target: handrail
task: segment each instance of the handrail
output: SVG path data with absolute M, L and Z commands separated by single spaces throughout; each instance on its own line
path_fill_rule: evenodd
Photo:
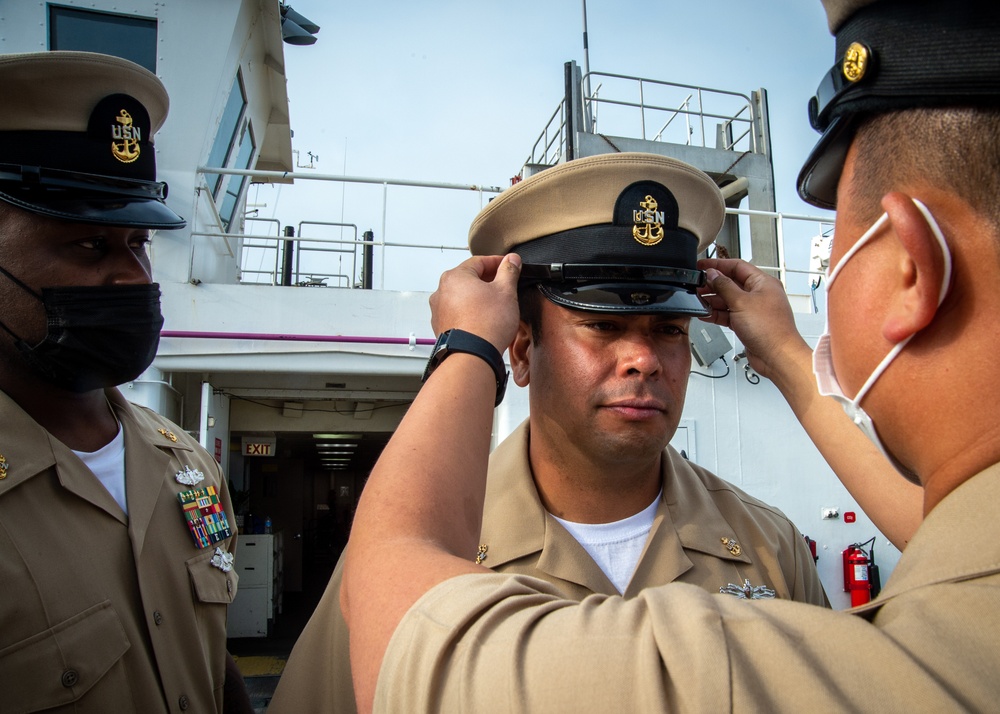
M 732 150 L 741 140 L 748 139 L 751 152 L 757 152 L 756 136 L 752 129 L 754 118 L 754 105 L 750 97 L 743 93 L 621 74 L 601 72 L 589 72 L 582 77 L 580 101 L 584 117 L 590 112 L 596 113 L 601 104 L 639 110 L 639 136 L 646 140 L 646 112 L 669 112 L 671 116 L 651 141 L 661 141 L 665 130 L 677 115 L 684 114 L 688 119 L 688 131 L 684 143 L 690 145 L 692 133 L 690 118 L 697 117 L 700 127 L 700 144 L 707 147 L 709 139 L 706 135 L 705 119 L 717 120 L 729 125 L 737 122 L 746 124 L 747 128 L 726 148 Z M 563 156 L 569 138 L 565 136 L 565 115 L 578 109 L 567 107 L 565 97 L 549 118 L 524 164 L 553 164 Z M 638 100 L 598 96 L 596 90 L 588 95 L 585 89 L 594 77 L 631 82 L 637 85 Z M 649 101 L 646 91 L 656 87 L 689 91 L 688 97 L 677 106 L 661 106 Z M 740 100 L 741 104 L 735 112 L 724 114 L 705 110 L 706 95 Z M 583 130 L 597 134 L 596 120 Z M 603 88 L 606 94 L 615 88 L 600 82 L 597 88 Z M 557 137 L 559 142 L 556 151 L 551 151 Z M 696 108 L 689 108 L 692 98 L 696 103 Z
M 202 174 L 215 174 L 239 176 L 245 176 L 261 179 L 293 179 L 387 185 L 400 186 L 433 188 L 491 193 L 500 193 L 505 189 L 495 186 L 488 186 L 473 184 L 464 184 L 441 182 L 435 182 L 375 177 L 368 177 L 312 173 L 243 169 L 235 169 L 200 166 L 196 171 Z
M 376 185 L 382 185 L 382 222 L 380 234 L 384 239 L 387 230 L 388 187 L 423 188 L 478 193 L 480 210 L 484 204 L 484 194 L 499 194 L 503 189 L 499 186 L 378 177 L 338 175 L 307 172 L 294 172 L 223 168 L 202 166 L 197 169 L 199 175 L 212 174 L 251 177 L 257 181 L 298 179 L 306 181 L 335 182 Z M 382 240 L 371 244 L 379 247 L 381 267 L 378 287 L 385 288 L 385 251 L 387 247 L 431 248 L 437 250 L 467 250 L 466 246 L 429 246 L 417 243 L 389 242 Z M 223 230 L 220 222 L 216 219 L 217 229 L 212 231 L 203 230 L 191 232 L 193 236 L 221 238 L 230 256 L 237 257 L 230 241 L 246 235 L 231 233 Z M 344 278 L 342 273 L 326 273 L 322 271 L 312 271 L 310 275 L 324 275 L 346 281 L 348 287 L 354 287 L 353 280 L 357 277 Z M 189 279 L 194 281 L 194 244 L 190 248 Z M 240 274 L 263 275 L 263 271 L 246 269 L 241 265 Z M 214 201 L 209 200 L 210 215 L 215 216 L 217 212 Z M 278 276 L 279 251 L 275 248 L 276 267 L 274 276 Z M 350 242 L 353 250 L 362 243 L 355 241 Z M 263 240 L 284 241 L 284 236 Z M 355 255 L 353 273 L 357 272 L 357 260 Z M 272 277 L 272 284 L 278 284 L 278 277 Z M 248 245 L 249 248 L 265 248 L 258 245 Z M 240 261 L 245 254 L 240 246 Z M 246 220 L 258 220 L 253 215 Z
M 353 223 L 318 221 L 300 221 L 298 225 L 298 235 L 293 237 L 254 233 L 230 233 L 208 230 L 191 231 L 192 237 L 237 241 L 241 248 L 256 248 L 275 251 L 288 240 L 299 245 L 312 243 L 310 247 L 300 249 L 320 253 L 336 253 L 357 255 L 359 246 L 378 247 L 384 256 L 386 249 L 416 249 L 426 251 L 466 254 L 469 248 L 465 245 L 430 244 L 410 241 L 386 240 L 384 234 L 369 240 L 358 237 L 358 226 Z M 821 276 L 823 272 L 787 264 L 784 249 L 786 234 L 785 224 L 791 221 L 819 224 L 816 233 L 824 235 L 832 224 L 832 218 L 805 214 L 776 212 L 738 208 L 726 208 L 727 215 L 775 219 L 778 240 L 778 265 L 772 266 L 758 265 L 761 269 L 772 271 L 787 285 L 790 276 L 806 275 Z M 304 228 L 311 225 L 350 228 L 352 233 L 347 237 L 332 237 L 320 235 L 302 235 Z M 307 274 L 313 277 L 335 277 L 345 283 L 344 288 L 355 289 L 357 262 L 352 267 L 354 277 L 350 278 L 343 273 L 323 270 L 308 270 Z M 266 271 L 251 270 L 242 265 L 240 273 L 250 275 L 269 275 Z M 280 273 L 277 267 L 270 274 L 274 285 Z M 302 264 L 296 264 L 296 278 L 303 277 Z M 253 219 L 280 225 L 276 219 Z M 407 182 L 386 180 L 383 185 Z M 350 181 L 351 177 L 337 176 L 338 180 Z M 795 239 L 802 235 L 803 231 L 798 230 Z M 384 290 L 384 266 L 381 285 Z M 246 284 L 262 284 L 253 280 Z M 443 184 L 452 188 L 457 184 Z

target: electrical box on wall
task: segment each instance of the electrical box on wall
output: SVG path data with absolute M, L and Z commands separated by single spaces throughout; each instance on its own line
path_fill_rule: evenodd
M 719 326 L 709 323 L 705 323 L 692 318 L 690 333 L 690 342 L 692 354 L 702 367 L 706 367 L 725 355 L 732 347 L 722 330 Z

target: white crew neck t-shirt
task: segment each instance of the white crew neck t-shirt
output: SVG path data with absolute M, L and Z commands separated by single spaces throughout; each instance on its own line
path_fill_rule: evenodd
M 73 451 L 94 474 L 112 496 L 127 515 L 127 508 L 125 484 L 125 457 L 124 434 L 119 422 L 118 432 L 113 440 L 100 449 L 94 452 Z
M 620 593 L 624 593 L 637 565 L 653 523 L 658 504 L 662 496 L 662 491 L 651 504 L 641 512 L 616 522 L 597 524 L 576 523 L 553 516 L 580 544 L 598 565 Z

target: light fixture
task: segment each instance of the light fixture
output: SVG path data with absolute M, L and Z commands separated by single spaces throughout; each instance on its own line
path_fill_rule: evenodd
M 317 39 L 314 35 L 321 29 L 318 25 L 295 11 L 288 5 L 282 4 L 280 8 L 282 37 L 285 43 L 302 46 L 314 44 Z
M 320 26 L 305 17 L 286 4 L 282 10 L 282 16 L 287 20 L 293 22 L 306 31 L 311 34 L 315 34 L 319 32 Z

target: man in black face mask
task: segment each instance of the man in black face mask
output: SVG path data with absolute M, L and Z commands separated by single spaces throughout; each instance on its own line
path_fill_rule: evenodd
M 125 60 L 92 53 L 50 52 L 0 56 L 0 200 L 0 580 L 0 696 L 4 710 L 29 711 L 65 707 L 74 711 L 222 711 L 227 671 L 236 672 L 226 652 L 226 608 L 236 593 L 235 526 L 227 485 L 216 462 L 179 427 L 147 409 L 127 403 L 115 386 L 136 378 L 153 362 L 163 321 L 147 251 L 151 231 L 182 228 L 186 222 L 165 204 L 166 184 L 156 182 L 153 136 L 166 117 L 169 98 L 155 75 Z M 236 691 L 225 706 L 249 705 L 244 692 Z

